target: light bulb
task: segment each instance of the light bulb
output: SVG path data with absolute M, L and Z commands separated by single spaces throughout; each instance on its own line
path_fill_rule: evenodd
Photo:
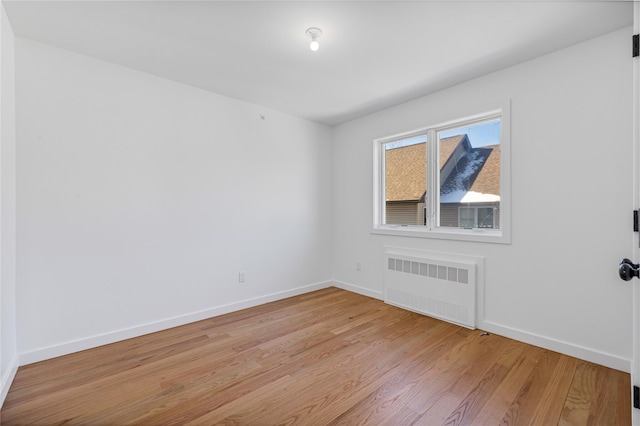
M 306 34 L 311 40 L 309 46 L 311 51 L 315 51 L 314 52 L 318 50 L 320 46 L 318 40 L 322 35 L 322 30 L 318 28 L 314 27 L 313 27 L 306 29 Z

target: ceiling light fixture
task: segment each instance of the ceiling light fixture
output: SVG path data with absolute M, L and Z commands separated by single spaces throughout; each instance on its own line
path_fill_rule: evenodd
M 322 34 L 322 30 L 318 28 L 314 27 L 313 27 L 306 29 L 306 33 L 311 39 L 311 41 L 309 46 L 311 50 L 315 52 L 319 49 L 319 44 L 318 40 L 321 36 Z

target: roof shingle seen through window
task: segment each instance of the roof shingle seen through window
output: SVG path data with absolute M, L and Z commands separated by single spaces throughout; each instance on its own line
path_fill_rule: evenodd
M 454 191 L 463 191 L 494 195 L 499 199 L 500 191 L 500 145 L 495 145 L 472 148 L 465 134 L 447 138 L 443 138 L 440 142 L 440 167 L 442 171 L 454 151 L 466 153 L 458 157 L 457 163 L 453 164 L 448 176 L 440 176 L 444 181 L 441 189 L 443 194 L 450 193 Z M 427 161 L 426 142 L 385 150 L 385 193 L 387 202 L 423 202 L 426 190 L 426 165 Z M 462 150 L 458 149 L 460 144 L 465 144 Z

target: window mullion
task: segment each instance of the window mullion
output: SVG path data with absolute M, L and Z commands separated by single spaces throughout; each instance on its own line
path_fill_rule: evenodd
M 386 179 L 385 172 L 386 168 L 386 164 L 385 145 L 381 141 L 378 145 L 377 152 L 379 156 L 379 165 L 378 172 L 379 170 L 378 188 L 376 188 L 377 192 L 382 195 L 378 201 L 378 223 L 383 224 L 387 223 L 386 212 Z
M 439 166 L 438 168 L 439 160 L 438 144 L 436 138 L 436 133 L 434 129 L 429 129 L 427 132 L 427 159 L 426 170 L 427 186 L 425 200 L 428 215 L 427 222 L 427 226 L 429 230 L 436 228 L 438 223 L 438 204 L 439 192 L 438 188 L 439 182 Z

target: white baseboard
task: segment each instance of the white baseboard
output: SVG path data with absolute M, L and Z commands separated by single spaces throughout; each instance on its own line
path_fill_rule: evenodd
M 7 369 L 4 375 L 2 376 L 0 384 L 0 408 L 1 408 L 9 391 L 9 390 L 17 372 L 19 363 L 18 361 L 18 357 L 14 356 L 11 360 Z
M 539 347 L 598 364 L 621 371 L 629 373 L 631 369 L 631 360 L 607 353 L 588 348 L 521 330 L 497 323 L 479 318 L 478 324 L 477 328 L 486 331 Z M 364 288 L 351 284 L 339 281 L 333 281 L 333 286 L 349 291 L 381 300 L 383 300 L 383 292 Z M 481 315 L 482 311 L 477 312 Z
M 351 284 L 335 280 L 331 283 L 336 287 L 348 291 L 366 296 L 377 299 L 382 300 L 384 299 L 383 292 L 381 291 L 373 290 Z
M 225 314 L 325 288 L 332 286 L 379 300 L 383 300 L 383 292 L 362 287 L 336 280 L 312 284 L 212 308 L 159 321 L 102 334 L 22 353 L 16 359 L 12 360 L 13 364 L 6 377 L 2 377 L 2 385 L 0 397 L 0 402 L 4 400 L 19 365 L 24 365 L 112 343 Z M 526 343 L 625 372 L 631 372 L 631 360 L 585 347 L 528 332 L 490 321 L 479 319 L 478 328 L 483 330 Z
M 329 287 L 333 285 L 332 281 L 327 281 L 299 287 L 250 299 L 240 301 L 154 322 L 80 339 L 21 353 L 19 355 L 20 365 L 25 365 L 92 348 L 156 332 L 221 315 L 306 293 Z
M 630 373 L 631 369 L 631 360 L 571 343 L 543 336 L 533 333 L 517 329 L 490 321 L 479 320 L 478 328 L 483 330 L 539 347 L 577 358 L 624 372 Z

